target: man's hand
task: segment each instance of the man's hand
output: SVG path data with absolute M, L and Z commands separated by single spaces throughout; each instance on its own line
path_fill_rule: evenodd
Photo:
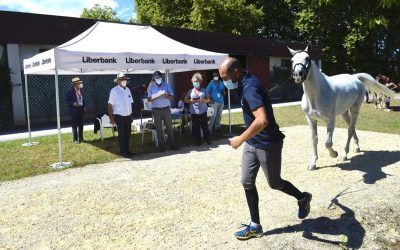
M 73 105 L 74 107 L 78 107 L 80 105 L 76 102 L 74 102 Z
M 232 148 L 236 149 L 242 145 L 243 141 L 241 137 L 240 136 L 236 136 L 234 137 L 229 139 L 230 143 Z
M 111 123 L 114 127 L 116 124 L 114 117 L 110 117 L 110 125 Z

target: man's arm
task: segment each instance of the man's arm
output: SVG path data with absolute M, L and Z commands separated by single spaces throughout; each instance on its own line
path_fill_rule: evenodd
M 114 125 L 116 124 L 113 113 L 113 105 L 109 103 L 108 104 L 108 114 L 110 119 L 110 123 L 113 125 Z
M 269 123 L 269 119 L 266 114 L 266 112 L 264 106 L 260 106 L 252 112 L 255 118 L 255 119 L 251 124 L 249 128 L 244 131 L 241 135 L 237 136 L 234 137 L 230 139 L 231 146 L 235 149 L 237 149 L 242 143 L 256 135 L 262 131 Z

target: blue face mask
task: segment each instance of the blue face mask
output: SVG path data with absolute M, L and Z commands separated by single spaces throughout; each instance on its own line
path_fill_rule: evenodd
M 223 82 L 226 88 L 229 89 L 236 89 L 238 87 L 238 83 L 237 82 L 235 83 L 231 81 L 233 80 L 227 80 L 229 81 L 225 81 Z
M 159 86 L 162 82 L 162 79 L 161 78 L 157 78 L 158 79 L 155 79 L 156 82 Z
M 193 82 L 193 87 L 196 87 L 194 88 L 199 89 L 200 87 L 200 83 L 198 82 Z

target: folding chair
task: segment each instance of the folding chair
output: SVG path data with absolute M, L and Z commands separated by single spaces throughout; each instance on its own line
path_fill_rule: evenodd
M 106 114 L 104 114 L 101 118 L 97 118 L 98 122 L 99 120 L 100 128 L 100 137 L 103 142 L 104 140 L 104 128 L 111 128 L 112 130 L 112 134 L 114 138 L 115 134 L 115 126 L 110 123 L 110 119 L 108 115 Z

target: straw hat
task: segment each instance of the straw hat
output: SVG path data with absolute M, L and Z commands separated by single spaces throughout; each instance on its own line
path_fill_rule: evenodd
M 79 77 L 74 77 L 73 79 L 72 77 L 71 84 L 79 83 L 83 83 L 82 82 Z
M 126 77 L 124 73 L 120 73 L 116 76 L 118 77 L 114 79 L 114 82 L 117 82 L 119 80 L 124 80 L 129 79 L 131 78 Z

